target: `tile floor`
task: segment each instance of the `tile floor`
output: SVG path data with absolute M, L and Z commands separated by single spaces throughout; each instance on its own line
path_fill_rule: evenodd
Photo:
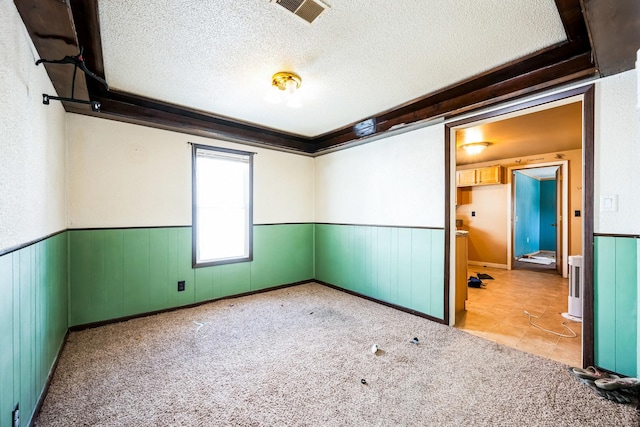
M 483 273 L 491 275 L 495 280 L 484 280 L 485 288 L 468 288 L 467 312 L 456 318 L 456 327 L 462 330 L 511 347 L 564 363 L 570 366 L 581 366 L 582 323 L 569 321 L 562 317 L 561 313 L 567 311 L 568 281 L 553 271 L 507 270 L 475 266 L 468 266 L 468 276 Z M 577 334 L 576 338 L 560 337 L 543 331 L 530 325 L 528 316 L 524 314 L 525 310 L 539 318 L 532 321 L 547 329 L 563 334 L 571 334 L 568 330 L 560 325 L 563 321 Z

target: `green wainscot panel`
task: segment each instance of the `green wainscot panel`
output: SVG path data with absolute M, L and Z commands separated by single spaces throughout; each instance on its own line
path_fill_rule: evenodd
M 313 279 L 314 271 L 313 224 L 284 224 L 254 227 L 254 262 L 241 263 L 192 269 L 192 227 L 168 227 L 131 229 L 69 230 L 71 276 L 70 281 L 70 322 L 72 326 L 146 313 L 243 293 L 289 283 Z M 178 281 L 185 281 L 185 290 L 178 292 Z
M 317 279 L 329 283 L 335 284 L 338 280 L 334 267 L 338 258 L 335 251 L 338 246 L 339 236 L 339 230 L 336 226 L 324 224 L 315 224 L 315 273 Z
M 150 300 L 150 229 L 131 229 L 124 231 L 124 264 L 123 268 L 124 276 L 125 295 L 124 304 L 124 314 L 127 316 L 151 311 Z
M 597 236 L 595 240 L 595 262 L 594 271 L 595 275 L 594 304 L 594 345 L 595 361 L 598 366 L 626 375 L 637 376 L 637 297 L 638 276 L 637 271 L 638 262 L 637 255 L 637 239 L 620 237 Z
M 360 294 L 408 308 L 439 318 L 444 317 L 444 231 L 418 228 L 315 224 L 315 266 L 317 279 Z
M 195 281 L 194 270 L 192 267 L 192 231 L 191 227 L 180 227 L 175 229 L 175 246 L 177 249 L 177 253 L 175 253 L 176 273 L 177 275 L 174 281 L 173 295 L 177 295 L 177 306 L 191 304 L 195 302 Z M 185 291 L 174 293 L 177 289 L 177 281 L 185 281 Z M 169 247 L 174 246 L 170 242 Z
M 242 263 L 235 263 L 209 267 L 203 267 L 195 269 L 196 302 L 201 302 L 244 293 L 249 292 L 251 288 L 251 263 L 246 262 Z
M 634 238 L 616 238 L 616 301 L 615 312 L 616 356 L 616 372 L 633 377 L 637 375 L 636 357 L 637 353 L 637 246 Z
M 258 290 L 280 285 L 313 279 L 314 265 L 313 237 L 314 233 L 314 224 L 279 224 L 277 225 L 258 225 L 253 227 L 253 260 L 251 264 L 251 290 Z
M 150 310 L 153 311 L 195 303 L 196 290 L 193 271 L 191 264 L 192 260 L 191 255 L 191 227 L 173 227 L 171 228 L 158 228 L 150 229 Z M 178 281 L 185 281 L 185 290 L 178 292 Z
M 429 314 L 440 319 L 444 319 L 444 276 L 445 250 L 444 246 L 445 242 L 444 235 L 444 230 L 431 230 L 431 241 L 430 274 L 431 279 L 430 296 L 430 307 Z
M 42 393 L 55 359 L 62 345 L 68 326 L 68 270 L 67 233 L 61 233 L 44 240 L 4 255 L 0 257 L 0 290 L 5 297 L 0 300 L 0 320 L 3 326 L 0 330 L 0 345 L 3 349 L 0 353 L 0 426 L 9 426 L 14 406 L 19 403 L 21 412 L 21 425 L 29 425 L 35 411 L 36 404 Z
M 70 295 L 69 322 L 71 326 L 79 324 L 88 323 L 96 320 L 91 302 L 91 241 L 92 235 L 100 231 L 68 231 L 69 238 L 70 276 Z
M 10 420 L 10 415 L 15 403 L 14 392 L 14 364 L 16 360 L 16 353 L 13 342 L 14 329 L 20 325 L 14 323 L 14 303 L 12 295 L 14 291 L 13 274 L 13 253 L 11 253 L 0 257 L 0 291 L 3 297 L 0 300 L 0 321 L 3 326 L 0 329 L 0 376 L 0 419 L 6 419 Z M 17 355 L 19 358 L 19 350 Z M 0 422 L 0 425 L 5 425 Z

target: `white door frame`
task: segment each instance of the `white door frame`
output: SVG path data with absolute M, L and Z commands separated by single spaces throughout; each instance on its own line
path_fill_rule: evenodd
M 569 218 L 568 195 L 568 190 L 569 172 L 567 159 L 561 161 L 512 166 L 507 168 L 507 178 L 506 176 L 507 193 L 507 269 L 512 270 L 513 248 L 513 217 L 512 196 L 513 184 L 512 179 L 513 171 L 552 166 L 560 166 L 562 173 L 562 217 L 560 221 L 562 225 L 562 254 L 561 259 L 557 259 L 556 262 L 562 262 L 562 278 L 568 278 L 568 228 Z

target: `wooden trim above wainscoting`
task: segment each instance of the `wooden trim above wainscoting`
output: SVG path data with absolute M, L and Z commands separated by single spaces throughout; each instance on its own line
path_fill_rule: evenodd
M 442 227 L 416 226 L 398 225 L 391 225 L 369 224 L 342 223 L 315 222 L 312 224 L 319 225 L 325 225 L 348 226 L 368 227 L 389 228 L 414 229 L 440 230 L 444 230 L 446 228 Z
M 258 224 L 254 223 L 253 225 L 254 227 L 259 226 L 268 226 L 287 225 L 311 225 L 316 224 L 313 222 L 286 222 L 282 223 L 264 223 Z
M 169 225 L 165 226 L 131 226 L 109 227 L 99 227 L 77 228 L 70 228 L 66 231 L 88 231 L 111 230 L 124 230 L 145 229 L 149 229 L 172 228 L 191 228 L 191 225 Z
M 421 312 L 391 303 L 368 296 L 351 290 L 345 289 L 340 287 L 320 280 L 314 279 L 313 282 L 326 286 L 330 288 L 334 289 L 374 302 L 411 314 L 430 320 L 434 322 L 442 324 L 446 324 L 443 319 L 440 319 Z
M 621 238 L 627 238 L 640 239 L 640 235 L 636 234 L 626 234 L 606 233 L 593 233 L 594 238 L 595 237 L 600 237 Z
M 22 244 L 17 245 L 4 249 L 0 250 L 0 256 L 3 256 L 41 242 L 48 239 L 68 231 L 68 229 L 64 229 L 39 238 L 35 239 Z

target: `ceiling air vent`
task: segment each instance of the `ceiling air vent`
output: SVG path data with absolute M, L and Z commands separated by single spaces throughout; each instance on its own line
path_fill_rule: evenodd
M 278 4 L 309 23 L 311 23 L 324 11 L 330 7 L 318 0 L 271 0 L 272 3 Z

